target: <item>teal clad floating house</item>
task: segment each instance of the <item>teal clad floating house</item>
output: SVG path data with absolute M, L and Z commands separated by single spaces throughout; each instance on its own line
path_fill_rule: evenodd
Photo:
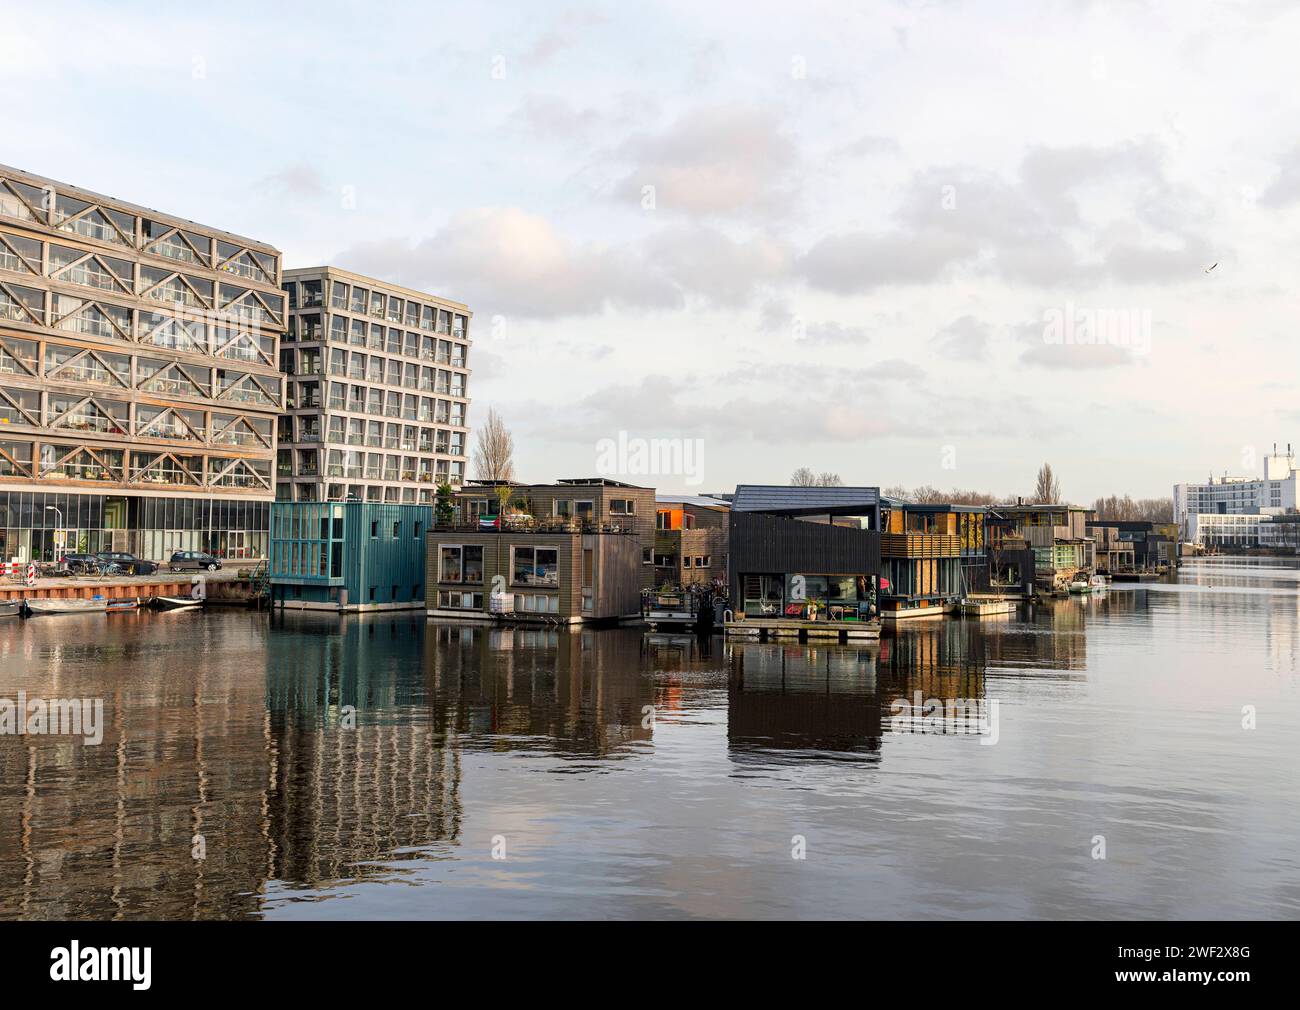
M 434 520 L 434 508 L 430 505 L 347 501 L 339 502 L 275 502 L 271 509 L 270 575 L 272 605 L 283 608 L 364 612 L 424 608 L 425 537 Z

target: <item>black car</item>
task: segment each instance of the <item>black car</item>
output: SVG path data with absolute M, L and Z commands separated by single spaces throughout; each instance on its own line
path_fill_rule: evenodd
M 63 567 L 73 574 L 86 574 L 98 571 L 101 563 L 97 555 L 81 553 L 70 553 L 65 555 L 60 559 Z
M 170 571 L 175 572 L 189 570 L 215 572 L 222 567 L 221 562 L 216 558 L 206 553 L 193 551 L 176 551 L 171 557 L 169 563 Z
M 123 552 L 100 552 L 95 556 L 103 563 L 116 566 L 122 573 L 132 575 L 151 575 L 156 573 L 159 567 L 156 563 L 140 559 L 129 553 Z

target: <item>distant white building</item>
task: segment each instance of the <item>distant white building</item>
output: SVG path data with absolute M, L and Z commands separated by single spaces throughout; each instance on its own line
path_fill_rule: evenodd
M 1297 509 L 1297 473 L 1294 454 L 1288 444 L 1286 454 L 1275 452 L 1265 458 L 1264 477 L 1211 477 L 1206 483 L 1183 483 L 1175 485 L 1173 490 L 1174 518 L 1184 542 L 1206 544 L 1211 542 L 1244 546 L 1258 546 L 1258 521 L 1261 516 L 1280 515 Z M 1214 517 L 1254 517 L 1255 522 L 1234 523 Z M 1241 543 L 1238 537 L 1252 537 L 1255 543 Z M 1207 536 L 1230 538 L 1225 541 L 1207 540 Z

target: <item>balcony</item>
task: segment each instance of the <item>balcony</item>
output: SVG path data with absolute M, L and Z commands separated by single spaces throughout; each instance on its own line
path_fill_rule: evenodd
M 881 557 L 907 558 L 959 557 L 961 553 L 961 539 L 959 535 L 945 534 L 903 533 L 882 533 L 881 538 Z

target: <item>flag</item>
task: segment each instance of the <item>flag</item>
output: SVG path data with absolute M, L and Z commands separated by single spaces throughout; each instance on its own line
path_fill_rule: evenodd
M 495 516 L 479 515 L 479 529 L 494 529 L 499 528 L 499 517 Z

